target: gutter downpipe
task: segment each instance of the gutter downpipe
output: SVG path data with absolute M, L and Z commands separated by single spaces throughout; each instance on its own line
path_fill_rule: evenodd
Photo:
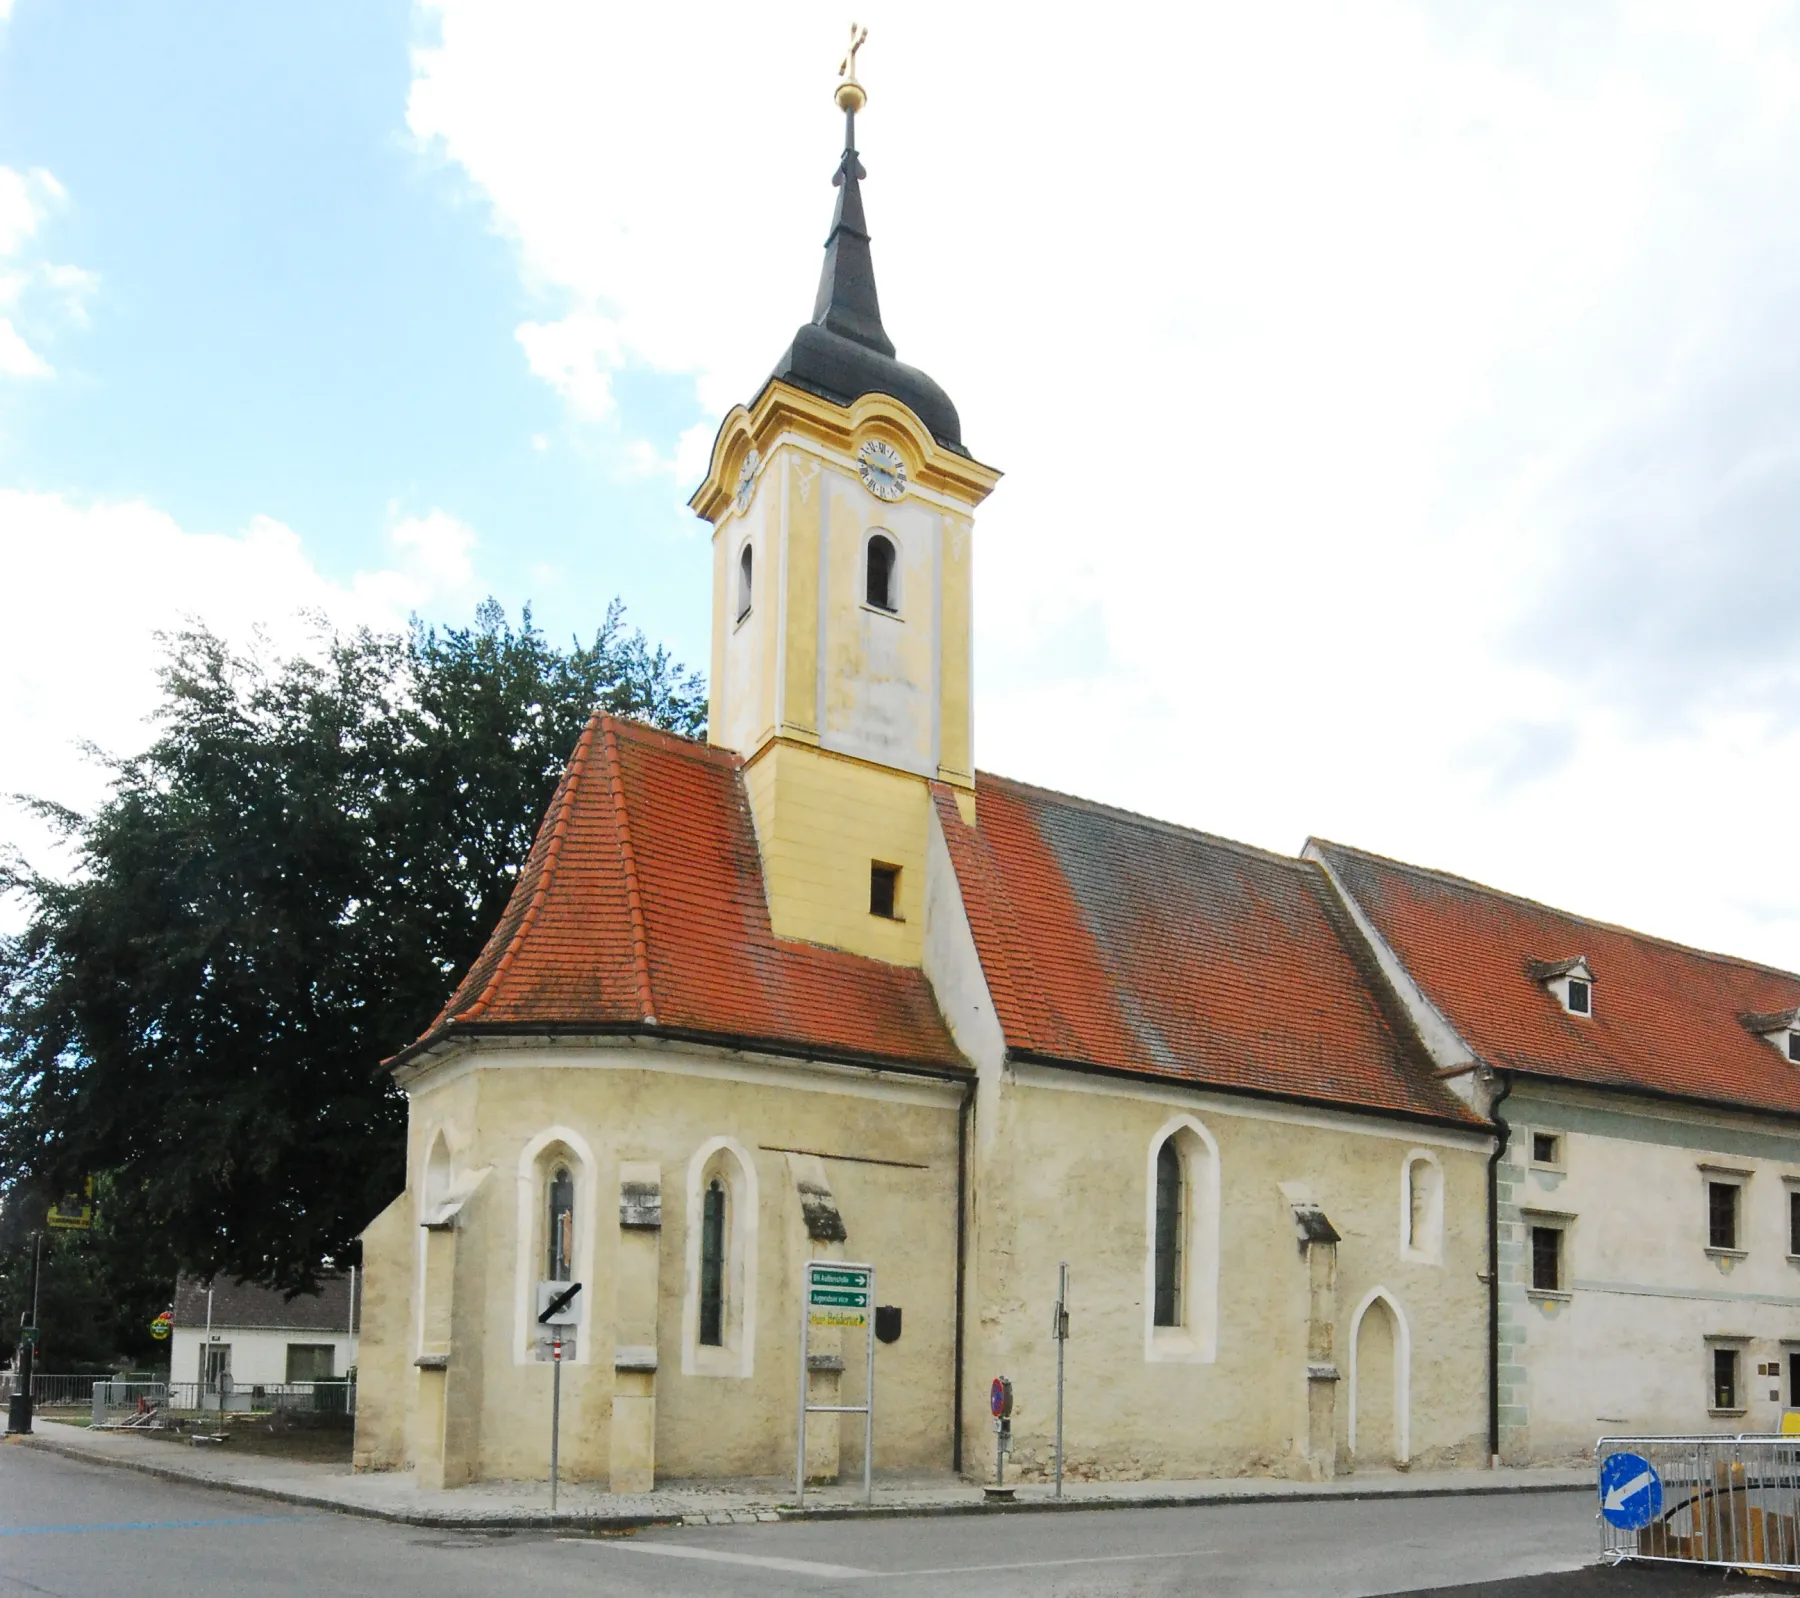
M 977 1083 L 971 1080 L 965 1088 L 958 1115 L 958 1156 L 957 1167 L 954 1301 L 955 1305 L 953 1370 L 953 1438 L 952 1471 L 960 1475 L 963 1468 L 963 1398 L 965 1351 L 964 1340 L 965 1295 L 968 1129 Z
M 1498 1256 L 1498 1165 L 1509 1145 L 1511 1128 L 1498 1111 L 1512 1090 L 1512 1075 L 1503 1071 L 1497 1073 L 1501 1083 L 1499 1092 L 1490 1102 L 1488 1114 L 1498 1130 L 1498 1137 L 1487 1164 L 1487 1208 L 1489 1269 L 1488 1340 L 1488 1388 L 1490 1468 L 1498 1468 L 1500 1463 L 1499 1299 L 1500 1287 Z

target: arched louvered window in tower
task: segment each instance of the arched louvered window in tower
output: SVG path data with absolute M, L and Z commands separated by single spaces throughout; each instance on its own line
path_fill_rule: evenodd
M 740 553 L 739 564 L 739 589 L 737 611 L 737 619 L 741 620 L 749 614 L 752 607 L 753 587 L 753 552 L 750 545 L 746 544 Z
M 870 537 L 867 547 L 866 566 L 866 602 L 872 607 L 891 612 L 898 609 L 895 576 L 896 551 L 891 539 L 878 533 Z

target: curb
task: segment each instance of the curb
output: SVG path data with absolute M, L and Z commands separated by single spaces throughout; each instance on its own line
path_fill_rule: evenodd
M 771 1513 L 781 1522 L 830 1521 L 1088 1512 L 1283 1503 L 1357 1502 L 1577 1492 L 1592 1493 L 1591 1482 L 1447 1486 L 1391 1489 L 1172 1493 L 1099 1500 L 1033 1498 L 1002 1505 L 979 1501 L 918 1505 L 822 1505 L 816 1508 L 775 1507 Z M 517 1513 L 476 1516 L 388 1509 L 259 1484 L 225 1481 L 142 1460 L 102 1455 L 47 1439 L 34 1431 L 29 1442 L 7 1434 L 5 1440 L 76 1461 L 135 1472 L 174 1484 L 230 1493 L 390 1523 L 447 1530 L 627 1532 L 655 1527 L 714 1523 L 705 1512 L 619 1514 Z

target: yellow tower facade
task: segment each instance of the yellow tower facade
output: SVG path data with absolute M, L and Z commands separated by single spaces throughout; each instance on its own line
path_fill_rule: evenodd
M 708 476 L 689 503 L 714 527 L 710 739 L 743 755 L 775 934 L 911 966 L 920 964 L 930 780 L 942 780 L 972 798 L 972 516 L 1000 476 L 964 450 L 955 408 L 930 377 L 897 361 L 881 324 L 860 193 L 853 120 L 864 98 L 851 70 L 837 92 L 846 114 L 846 148 L 835 178 L 839 193 L 815 310 L 753 402 L 728 414 L 715 441 Z

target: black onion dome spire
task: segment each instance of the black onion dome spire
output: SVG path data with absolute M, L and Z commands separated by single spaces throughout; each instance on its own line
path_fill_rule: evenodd
M 883 328 L 860 186 L 865 175 L 855 144 L 854 116 L 865 97 L 852 72 L 837 92 L 846 117 L 845 149 L 833 180 L 838 194 L 812 319 L 800 328 L 771 375 L 844 405 L 867 393 L 884 393 L 906 404 L 940 443 L 964 454 L 957 411 L 944 390 L 926 374 L 895 359 L 895 347 Z

